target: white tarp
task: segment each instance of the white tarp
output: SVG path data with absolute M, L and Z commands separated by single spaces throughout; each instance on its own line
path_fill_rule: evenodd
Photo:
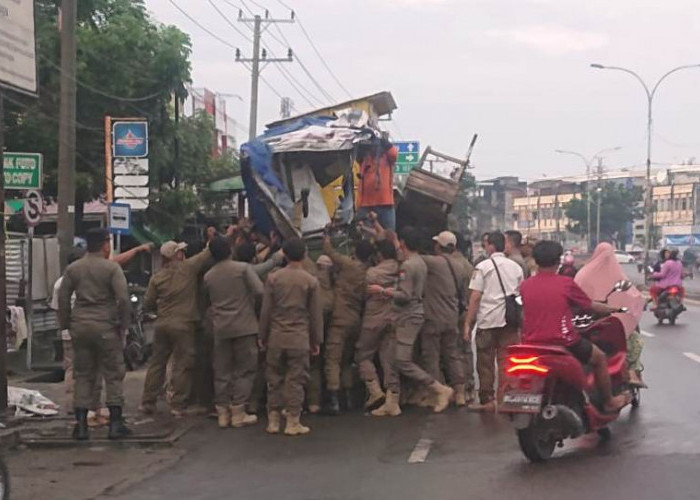
M 49 399 L 42 395 L 39 391 L 10 386 L 8 388 L 8 407 L 15 409 L 15 413 L 19 415 L 25 414 L 44 416 L 52 416 L 58 414 L 59 406 Z
M 302 233 L 306 233 L 319 230 L 325 228 L 331 221 L 325 204 L 320 186 L 316 181 L 312 169 L 307 165 L 303 167 L 291 169 L 296 201 L 301 199 L 301 191 L 304 189 L 309 189 L 308 206 L 309 204 L 308 217 L 302 219 L 302 223 L 301 227 Z

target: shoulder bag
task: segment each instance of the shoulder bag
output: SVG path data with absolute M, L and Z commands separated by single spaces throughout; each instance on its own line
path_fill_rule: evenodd
M 516 294 L 507 295 L 500 273 L 499 269 L 494 259 L 490 258 L 496 272 L 505 300 L 505 314 L 506 326 L 517 329 L 521 326 L 522 318 L 522 306 L 518 303 L 518 298 Z

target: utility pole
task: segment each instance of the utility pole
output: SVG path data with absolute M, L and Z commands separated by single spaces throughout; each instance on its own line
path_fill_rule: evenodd
M 61 53 L 59 129 L 58 180 L 58 236 L 60 248 L 60 256 L 61 270 L 66 266 L 69 254 L 74 246 L 75 220 L 75 152 L 76 136 L 75 132 L 76 114 L 76 32 L 77 0 L 61 0 L 61 24 L 60 29 Z
M 597 175 L 598 179 L 597 194 L 598 192 L 597 207 L 596 237 L 596 246 L 600 244 L 600 235 L 601 231 L 600 227 L 603 190 L 602 183 L 603 171 L 602 158 L 599 157 L 598 160 Z
M 7 303 L 6 292 L 6 251 L 5 210 L 4 171 L 0 176 L 0 207 L 2 207 L 2 220 L 0 220 L 0 305 L 4 314 L 0 319 L 0 416 L 4 420 L 6 413 L 8 401 L 7 386 L 7 323 L 5 312 Z M 4 90 L 0 89 L 0 165 L 4 166 L 4 145 L 5 141 L 4 102 Z
M 263 31 L 267 29 L 272 23 L 295 23 L 293 12 L 289 19 L 273 19 L 269 17 L 269 11 L 266 11 L 264 18 L 257 14 L 252 18 L 247 18 L 243 17 L 243 12 L 239 10 L 239 17 L 237 21 L 253 25 L 253 53 L 251 58 L 242 58 L 240 49 L 236 49 L 236 62 L 245 63 L 251 63 L 251 89 L 250 106 L 249 139 L 250 141 L 254 140 L 257 135 L 257 123 L 258 103 L 259 81 L 261 72 L 267 64 L 272 63 L 293 62 L 293 53 L 291 48 L 288 49 L 288 54 L 287 58 L 268 58 L 266 49 L 261 49 L 261 38 Z M 265 63 L 261 69 L 261 62 Z

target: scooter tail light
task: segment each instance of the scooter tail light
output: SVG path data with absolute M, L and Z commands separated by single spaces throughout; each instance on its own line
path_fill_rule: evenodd
M 506 374 L 528 374 L 545 375 L 549 372 L 549 368 L 541 364 L 539 356 L 529 356 L 525 357 L 513 356 L 508 357 L 508 366 L 506 369 Z

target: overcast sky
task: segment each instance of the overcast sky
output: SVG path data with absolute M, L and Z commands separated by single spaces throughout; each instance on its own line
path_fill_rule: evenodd
M 695 0 L 287 0 L 334 72 L 354 97 L 389 89 L 399 105 L 390 129 L 395 139 L 415 139 L 449 154 L 463 156 L 472 133 L 478 132 L 480 137 L 473 158 L 477 178 L 516 174 L 523 178 L 582 173 L 582 160 L 555 154 L 554 149 L 569 149 L 591 155 L 604 148 L 620 146 L 621 150 L 605 159 L 609 167 L 643 166 L 646 153 L 646 98 L 641 85 L 626 73 L 589 68 L 591 62 L 629 67 L 651 83 L 677 65 L 700 63 L 700 6 Z M 652 159 L 657 164 L 679 163 L 695 156 L 700 164 L 700 68 L 673 74 L 661 87 L 655 102 L 655 130 Z M 177 25 L 192 36 L 194 85 L 221 92 L 242 94 L 245 103 L 230 100 L 230 110 L 247 126 L 251 76 L 234 58 L 234 51 L 197 27 L 167 0 L 145 0 L 154 17 L 164 23 Z M 317 57 L 298 25 L 280 24 L 279 28 L 318 83 L 338 102 L 348 98 Z M 249 56 L 252 45 L 226 22 L 208 0 L 174 0 L 180 7 L 207 28 Z M 277 0 L 211 0 L 249 38 L 251 30 L 237 20 L 239 6 L 262 12 L 256 3 L 268 9 L 273 17 L 289 18 L 289 11 Z M 281 95 L 291 97 L 300 113 L 313 108 L 272 65 L 265 69 L 264 76 Z M 280 99 L 263 84 L 260 95 L 260 126 L 279 117 Z M 306 99 L 328 102 L 296 62 L 285 66 L 311 96 Z M 286 42 L 273 25 L 262 41 L 278 57 L 286 53 Z M 237 131 L 239 141 L 246 139 L 246 133 Z

